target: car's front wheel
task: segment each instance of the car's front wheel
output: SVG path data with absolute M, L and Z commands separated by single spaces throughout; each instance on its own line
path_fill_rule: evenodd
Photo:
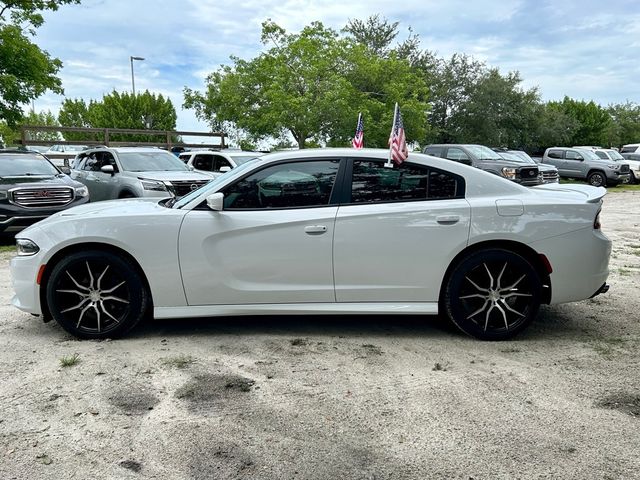
M 135 267 L 128 259 L 110 252 L 92 250 L 72 254 L 62 259 L 53 269 L 46 286 L 46 294 L 47 304 L 53 318 L 68 332 L 80 338 L 90 339 L 113 338 L 123 335 L 135 326 L 143 317 L 149 305 L 150 297 L 145 283 Z
M 444 291 L 443 305 L 451 321 L 464 332 L 474 337 L 484 340 L 505 340 L 513 337 L 526 328 L 536 316 L 539 309 L 541 294 L 541 280 L 535 269 L 527 259 L 512 251 L 497 248 L 477 251 L 470 254 L 457 263 L 447 280 Z
M 605 186 L 607 182 L 604 173 L 597 171 L 596 171 L 589 174 L 587 180 L 590 185 L 597 187 Z

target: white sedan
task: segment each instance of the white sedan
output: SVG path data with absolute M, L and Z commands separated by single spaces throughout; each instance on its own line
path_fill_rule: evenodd
M 535 318 L 540 305 L 584 300 L 605 291 L 611 244 L 601 231 L 598 218 L 605 189 L 579 185 L 548 184 L 529 189 L 473 167 L 416 153 L 399 167 L 385 168 L 387 150 L 324 149 L 283 152 L 246 163 L 180 199 L 140 199 L 111 201 L 77 207 L 55 215 L 21 232 L 17 239 L 18 253 L 11 263 L 16 308 L 58 321 L 63 328 L 82 339 L 122 336 L 149 313 L 156 318 L 211 317 L 224 315 L 295 314 L 446 314 L 462 331 L 480 339 L 497 340 L 509 338 L 522 331 Z

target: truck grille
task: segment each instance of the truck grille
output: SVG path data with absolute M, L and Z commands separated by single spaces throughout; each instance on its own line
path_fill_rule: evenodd
M 523 167 L 519 169 L 520 183 L 523 185 L 536 185 L 540 184 L 541 180 L 539 178 L 539 172 L 538 167 Z
M 74 197 L 74 192 L 72 188 L 64 187 L 58 187 L 54 188 L 22 188 L 11 191 L 11 202 L 17 205 L 28 208 L 51 207 L 63 206 L 71 203 Z
M 191 181 L 170 181 L 172 188 L 173 192 L 177 197 L 183 196 L 199 188 L 208 183 L 211 180 L 195 180 Z
M 628 164 L 622 164 L 620 169 L 620 173 L 625 174 L 630 172 L 630 169 Z
M 550 171 L 546 172 L 542 172 L 544 182 L 547 183 L 556 182 L 554 181 L 558 180 L 559 175 L 558 175 L 557 171 Z

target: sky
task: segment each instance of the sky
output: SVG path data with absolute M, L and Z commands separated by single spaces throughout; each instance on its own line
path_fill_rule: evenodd
M 264 47 L 260 42 L 261 23 L 269 18 L 292 33 L 317 20 L 339 31 L 350 19 L 363 19 L 375 13 L 399 23 L 400 40 L 406 37 L 409 26 L 420 37 L 422 48 L 431 50 L 441 57 L 449 57 L 454 53 L 465 53 L 505 72 L 519 70 L 525 88 L 537 87 L 543 100 L 560 100 L 566 95 L 577 99 L 592 100 L 604 106 L 628 101 L 640 103 L 640 2 L 636 0 L 552 0 L 405 0 L 398 2 L 383 0 L 317 0 L 217 0 L 83 0 L 80 5 L 68 5 L 45 15 L 45 24 L 37 31 L 36 44 L 64 62 L 60 73 L 66 97 L 48 93 L 34 101 L 35 111 L 48 110 L 57 113 L 64 98 L 98 99 L 114 90 L 131 91 L 131 56 L 145 57 L 144 61 L 134 61 L 136 91 L 148 90 L 170 97 L 178 113 L 177 130 L 208 131 L 207 123 L 197 120 L 193 111 L 182 109 L 184 86 L 203 91 L 206 76 L 224 64 L 231 64 L 230 55 L 248 59 L 257 55 Z

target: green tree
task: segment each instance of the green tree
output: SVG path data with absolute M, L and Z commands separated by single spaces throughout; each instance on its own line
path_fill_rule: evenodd
M 52 126 L 57 127 L 59 124 L 55 116 L 50 110 L 35 113 L 32 109 L 23 119 L 21 125 L 34 126 Z M 27 132 L 28 139 L 37 141 L 41 140 L 48 141 L 56 141 L 61 139 L 61 135 L 57 132 Z
M 175 130 L 177 117 L 175 109 L 170 99 L 146 91 L 140 94 L 120 93 L 115 91 L 103 97 L 101 101 L 91 101 L 88 105 L 83 99 L 66 99 L 63 103 L 57 119 L 62 126 L 77 127 L 170 130 Z M 153 135 L 113 134 L 109 139 L 113 141 L 129 141 L 164 142 L 166 139 Z M 65 134 L 66 139 L 81 140 L 87 140 L 85 133 L 70 133 Z
M 511 72 L 502 76 L 497 68 L 491 68 L 482 75 L 475 85 L 469 97 L 462 106 L 464 113 L 458 120 L 458 140 L 464 143 L 480 143 L 491 146 L 507 146 L 513 148 L 523 148 L 533 143 L 539 102 L 539 96 L 536 88 L 525 90 L 519 86 L 522 81 L 518 72 Z
M 400 59 L 394 54 L 385 59 L 350 38 L 340 37 L 336 32 L 315 21 L 297 34 L 289 34 L 272 22 L 264 22 L 262 32 L 262 42 L 271 47 L 250 61 L 232 57 L 233 65 L 223 67 L 207 76 L 207 89 L 204 93 L 185 88 L 184 108 L 194 108 L 199 119 L 206 120 L 214 129 L 223 128 L 227 121 L 246 131 L 255 139 L 270 137 L 283 140 L 289 133 L 302 149 L 310 144 L 345 145 L 353 134 L 358 113 L 362 110 L 365 120 L 365 143 L 369 146 L 385 146 L 389 135 L 393 105 L 397 100 L 402 108 L 408 140 L 418 139 L 426 127 L 426 85 L 405 60 Z
M 30 38 L 35 35 L 35 29 L 43 24 L 42 10 L 56 10 L 63 4 L 77 4 L 81 0 L 13 0 L 15 1 L 0 1 L 0 120 L 4 120 L 9 127 L 15 127 L 23 115 L 22 107 L 48 90 L 57 93 L 63 93 L 61 81 L 57 75 L 63 63 L 58 59 L 51 57 L 47 52 L 40 49 Z
M 640 105 L 628 101 L 622 104 L 613 104 L 608 106 L 607 110 L 612 120 L 609 128 L 607 132 L 608 145 L 617 146 L 619 147 L 625 144 L 640 142 Z
M 611 117 L 607 111 L 592 101 L 581 101 L 565 96 L 561 102 L 549 102 L 548 107 L 564 113 L 576 121 L 577 125 L 568 143 L 574 145 L 608 145 L 608 134 L 612 122 Z

